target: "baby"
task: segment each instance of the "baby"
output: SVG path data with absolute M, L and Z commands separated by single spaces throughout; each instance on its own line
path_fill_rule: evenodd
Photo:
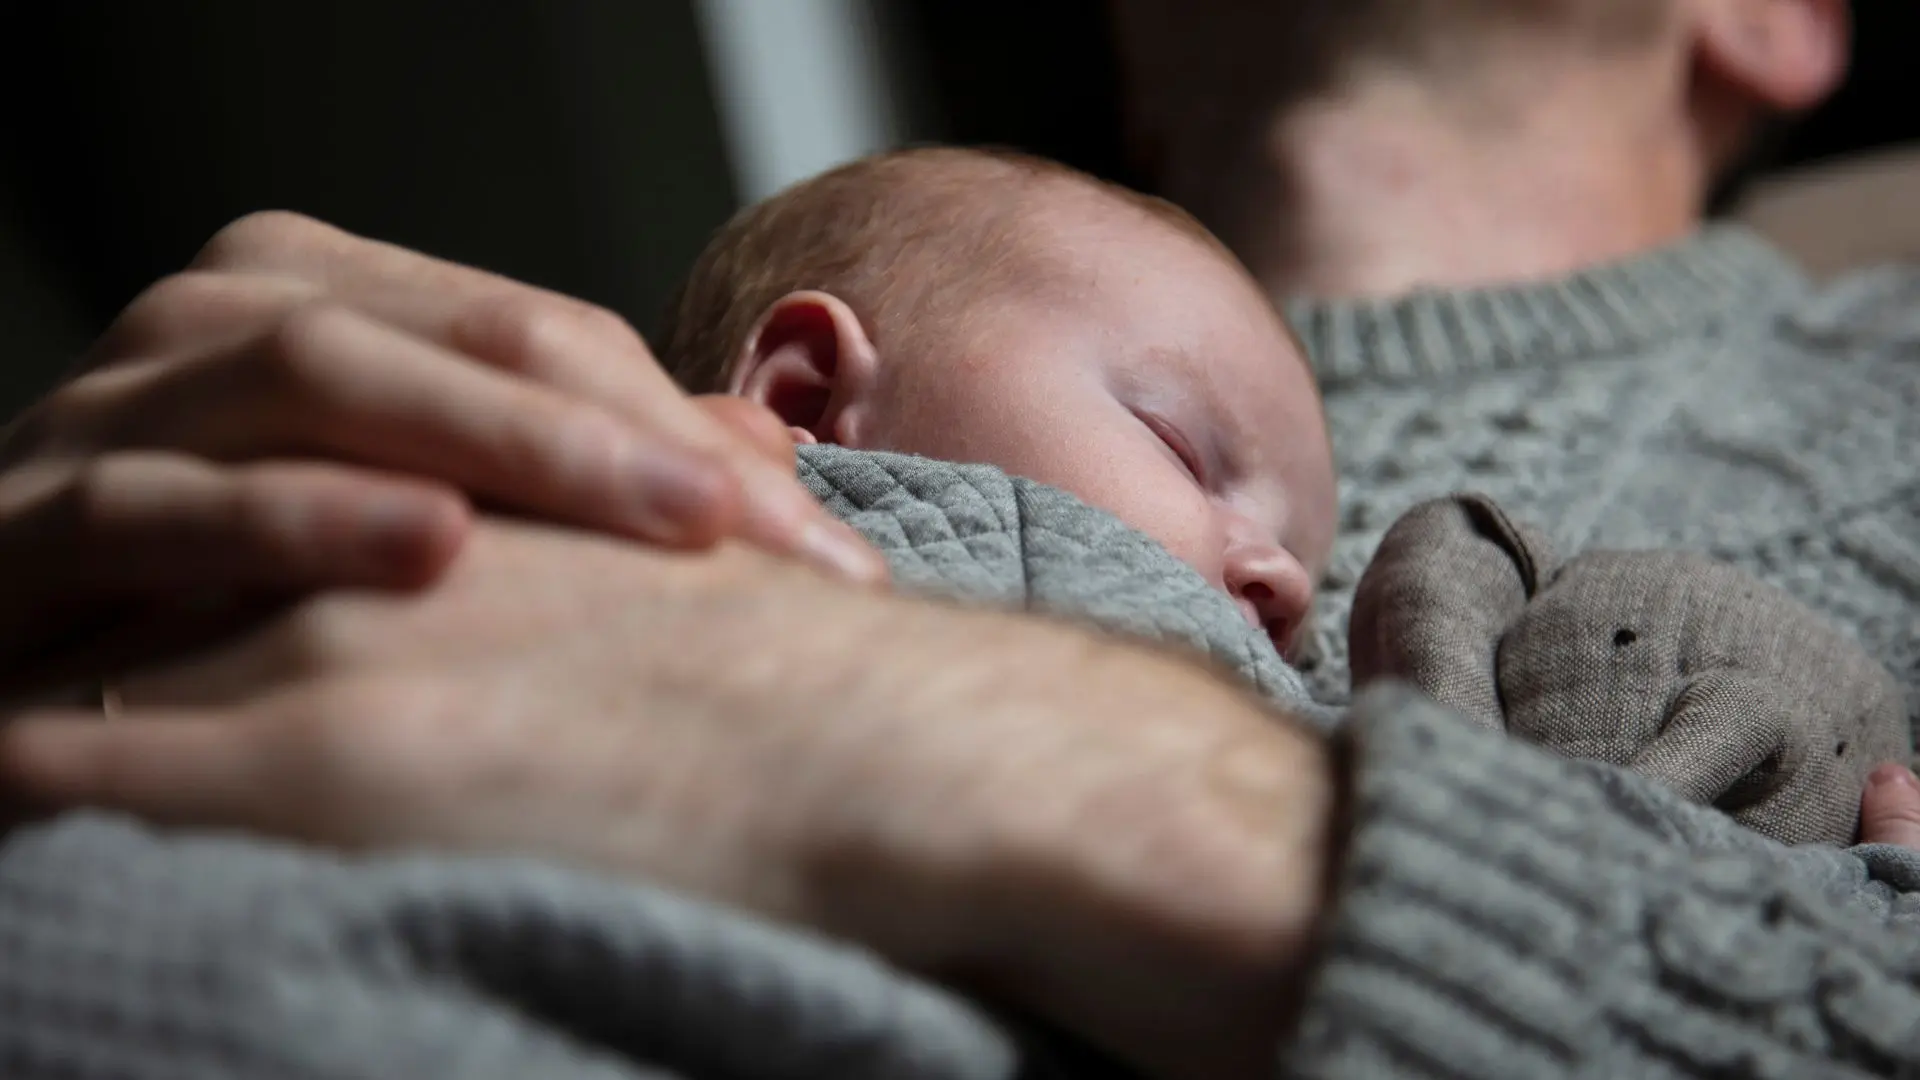
M 797 440 L 987 464 L 1066 490 L 1150 536 L 1226 592 L 1285 652 L 1308 615 L 1335 528 L 1335 480 L 1319 396 L 1299 344 L 1234 257 L 1185 212 L 1056 164 L 1009 153 L 923 148 L 862 160 L 809 180 L 746 210 L 724 227 L 697 262 L 658 339 L 664 364 L 690 389 L 741 395 L 777 413 Z
M 658 339 L 663 360 L 688 389 L 742 395 L 775 413 L 798 440 L 987 464 L 1064 489 L 1152 537 L 1230 596 L 1285 654 L 1305 620 L 1335 532 L 1335 479 L 1319 396 L 1299 344 L 1233 256 L 1179 209 L 1043 160 L 996 152 L 925 148 L 847 164 L 747 209 L 725 226 L 698 260 Z M 1516 540 L 1511 560 L 1470 528 L 1422 529 L 1465 498 L 1416 509 L 1384 546 L 1356 607 L 1356 633 L 1394 653 L 1377 673 L 1407 678 L 1481 722 L 1574 755 L 1628 764 L 1787 842 L 1850 840 L 1866 769 L 1905 748 L 1905 714 L 1878 680 L 1855 671 L 1841 637 L 1732 570 L 1671 553 L 1595 556 L 1557 569 Z M 1639 661 L 1658 647 L 1682 656 L 1661 670 L 1693 678 L 1677 700 L 1659 684 L 1633 698 L 1611 666 Z M 1759 626 L 1792 626 L 1799 651 L 1734 662 L 1726 645 Z M 1593 647 L 1594 626 L 1606 630 L 1598 684 L 1538 672 Z M 1862 699 L 1803 701 L 1780 688 L 1832 679 L 1859 686 Z M 1510 667 L 1520 682 L 1456 701 L 1459 685 L 1492 687 Z M 1764 716 L 1723 690 L 1738 683 L 1772 706 Z M 1499 566 L 1532 568 L 1519 602 Z M 1659 612 L 1620 606 L 1643 595 L 1673 601 Z M 1499 706 L 1539 698 L 1542 708 L 1505 715 Z M 1838 641 L 1821 662 L 1805 643 Z M 1565 598 L 1579 619 L 1558 618 Z M 1675 566 L 1693 587 L 1675 588 Z

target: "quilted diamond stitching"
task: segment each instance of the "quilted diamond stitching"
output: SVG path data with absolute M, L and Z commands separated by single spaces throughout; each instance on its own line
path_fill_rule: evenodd
M 1232 669 L 1271 697 L 1297 704 L 1306 698 L 1300 676 L 1280 660 L 1264 636 L 1246 624 L 1234 607 L 1195 572 L 1136 531 L 1060 491 L 980 465 L 957 465 L 904 455 L 858 452 L 835 447 L 802 447 L 800 477 L 828 508 L 866 534 L 890 559 L 899 585 L 1091 621 L 1111 631 L 1182 645 Z

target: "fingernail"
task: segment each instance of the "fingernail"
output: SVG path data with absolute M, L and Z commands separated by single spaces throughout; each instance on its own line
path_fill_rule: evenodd
M 884 559 L 849 527 L 832 525 L 816 520 L 804 526 L 796 547 L 796 554 L 824 571 L 855 584 L 876 584 L 886 579 L 887 569 Z
M 1901 786 L 1920 792 L 1920 782 L 1911 769 L 1900 765 L 1889 763 L 1878 766 L 1869 774 L 1868 783 L 1870 787 L 1878 788 L 1888 786 Z
M 730 473 L 714 462 L 698 456 L 663 451 L 657 448 L 635 447 L 627 453 L 622 473 L 629 500 L 630 526 L 657 542 L 672 544 L 710 538 L 716 510 L 726 502 L 728 486 L 734 482 Z
M 361 508 L 359 518 L 359 537 L 367 552 L 384 565 L 406 560 L 416 553 L 432 535 L 436 526 L 436 513 L 433 507 L 419 499 L 402 496 L 381 496 L 369 500 Z

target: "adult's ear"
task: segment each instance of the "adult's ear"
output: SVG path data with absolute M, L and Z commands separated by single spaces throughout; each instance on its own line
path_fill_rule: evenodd
M 1745 100 L 1765 112 L 1798 112 L 1819 103 L 1837 87 L 1847 69 L 1850 33 L 1848 0 L 1693 0 L 1690 5 L 1693 36 L 1700 76 L 1720 83 L 1734 98 Z
M 824 291 L 808 290 L 791 293 L 774 302 L 759 318 L 743 346 L 726 390 L 764 407 L 780 418 L 798 442 L 823 442 L 859 446 L 863 422 L 869 410 L 878 366 L 878 352 L 857 314 L 841 299 Z

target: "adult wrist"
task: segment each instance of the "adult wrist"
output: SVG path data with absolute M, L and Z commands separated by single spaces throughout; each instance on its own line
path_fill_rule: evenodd
M 1047 624 L 979 615 L 982 638 L 950 654 L 939 684 L 962 714 L 928 722 L 970 723 L 992 729 L 1002 742 L 980 781 L 949 790 L 956 827 L 930 852 L 868 853 L 841 866 L 835 891 L 843 902 L 826 920 L 830 928 L 867 941 L 896 960 L 1025 1007 L 1159 1075 L 1258 1075 L 1269 1070 L 1323 909 L 1334 856 L 1341 782 L 1330 746 L 1194 664 Z
M 1141 704 L 1213 732 L 1214 742 L 1184 759 L 1168 754 L 1161 767 L 1089 798 L 1086 815 L 1049 835 L 1027 837 L 1027 850 L 1011 852 L 986 885 L 998 891 L 980 907 L 999 916 L 988 969 L 1001 977 L 992 986 L 1159 1076 L 1267 1076 L 1294 1015 L 1326 906 L 1338 850 L 1342 780 L 1328 745 L 1237 695 L 1182 677 L 1151 689 L 1184 691 L 1185 702 L 1159 701 L 1143 686 Z

